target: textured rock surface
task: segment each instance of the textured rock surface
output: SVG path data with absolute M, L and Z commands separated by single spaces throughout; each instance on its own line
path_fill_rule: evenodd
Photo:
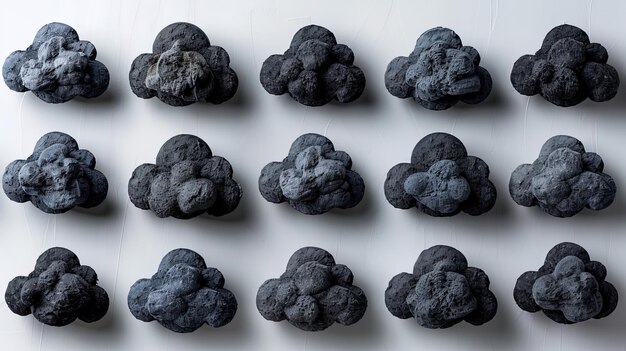
M 66 212 L 76 206 L 87 208 L 94 207 L 102 203 L 106 197 L 108 190 L 108 183 L 106 177 L 100 172 L 95 169 L 96 161 L 94 155 L 87 150 L 79 149 L 77 142 L 69 135 L 59 132 L 51 132 L 44 135 L 37 143 L 32 155 L 25 160 L 15 160 L 6 167 L 3 177 L 3 189 L 5 193 L 11 200 L 22 203 L 30 201 L 39 209 L 45 212 L 54 214 Z
M 598 319 L 606 317 L 614 311 L 617 305 L 618 297 L 617 291 L 613 285 L 605 280 L 607 272 L 605 266 L 599 262 L 591 260 L 586 250 L 578 245 L 571 243 L 565 242 L 557 245 L 551 249 L 547 255 L 543 266 L 537 271 L 528 271 L 521 275 L 517 280 L 514 291 L 514 298 L 519 307 L 528 312 L 534 312 L 543 311 L 546 316 L 558 323 L 569 324 L 580 322 L 593 318 Z
M 143 164 L 135 169 L 128 184 L 128 193 L 131 201 L 136 207 L 146 210 L 152 210 L 157 216 L 162 218 L 170 216 L 181 219 L 189 219 L 204 213 L 216 216 L 224 215 L 231 212 L 238 206 L 242 193 L 241 186 L 232 178 L 233 173 L 232 167 L 226 159 L 219 156 L 213 156 L 211 149 L 204 141 L 196 136 L 183 134 L 169 139 L 160 149 L 156 159 L 156 164 Z
M 481 325 L 489 321 L 495 316 L 497 309 L 497 301 L 494 294 L 489 289 L 489 277 L 480 269 L 468 266 L 466 259 L 462 253 L 449 246 L 437 245 L 423 251 L 418 258 L 413 269 L 413 273 L 401 273 L 392 278 L 385 292 L 385 303 L 390 313 L 399 318 L 406 319 L 414 317 L 419 325 L 428 328 L 448 328 L 464 320 L 474 325 Z
M 104 289 L 97 285 L 97 274 L 91 267 L 80 264 L 78 257 L 70 250 L 58 247 L 54 247 L 47 250 L 38 257 L 34 271 L 27 276 L 18 276 L 9 282 L 5 295 L 5 300 L 11 311 L 19 315 L 24 316 L 31 314 L 42 323 L 53 326 L 64 326 L 78 319 L 88 323 L 97 321 L 105 315 L 108 309 L 109 303 L 108 295 Z
M 158 34 L 153 44 L 152 53 L 141 54 L 133 61 L 129 75 L 130 86 L 134 94 L 142 98 L 158 97 L 162 101 L 173 106 L 185 106 L 197 102 L 223 103 L 233 97 L 238 87 L 238 78 L 233 69 L 229 67 L 230 61 L 228 53 L 222 48 L 211 44 L 205 33 L 195 25 L 179 22 L 167 26 Z
M 201 327 L 205 323 L 215 328 L 224 326 L 232 320 L 237 310 L 237 302 L 234 295 L 228 290 L 223 288 L 225 281 L 223 276 L 218 269 L 206 266 L 205 262 L 201 256 L 192 250 L 184 249 L 176 249 L 168 253 L 162 260 L 156 273 L 149 279 L 141 279 L 133 284 L 128 295 L 128 305 L 131 312 L 137 319 L 145 322 L 156 321 L 166 328 L 175 332 L 182 333 L 192 332 Z
M 353 65 L 354 55 L 351 49 L 343 44 L 338 44 L 333 33 L 321 26 L 310 25 L 302 28 L 295 34 L 289 48 L 283 55 L 275 54 L 265 60 L 260 73 L 260 81 L 267 92 L 274 95 L 281 95 L 287 93 L 296 101 L 307 106 L 319 106 L 324 105 L 334 100 L 344 103 L 351 102 L 359 97 L 362 93 L 366 84 L 365 77 L 361 69 Z
M 351 170 L 352 161 L 349 155 L 342 151 L 335 151 L 333 144 L 328 138 L 317 134 L 310 133 L 299 136 L 292 144 L 288 155 L 282 162 L 271 162 L 262 169 L 259 181 L 259 189 L 262 195 L 267 201 L 275 203 L 287 202 L 295 209 L 304 214 L 315 215 L 324 213 L 334 208 L 340 208 L 344 209 L 356 206 L 362 199 L 364 195 L 364 183 L 359 174 Z
M 586 207 L 593 210 L 601 210 L 609 206 L 615 198 L 616 186 L 612 178 L 603 172 L 604 164 L 600 156 L 592 152 L 586 152 L 581 142 L 575 138 L 569 136 L 559 135 L 551 138 L 543 145 L 538 158 L 531 164 L 523 164 L 517 167 L 512 173 L 509 184 L 509 191 L 514 201 L 520 205 L 528 207 L 538 206 L 551 215 L 559 217 L 570 217 L 578 213 Z
M 486 99 L 492 90 L 492 80 L 488 71 L 480 66 L 480 56 L 477 50 L 470 46 L 463 46 L 460 37 L 453 31 L 447 28 L 437 27 L 424 32 L 417 40 L 414 50 L 408 57 L 400 56 L 393 59 L 388 65 L 385 74 L 385 85 L 390 93 L 399 98 L 407 98 L 411 97 L 422 106 L 431 110 L 444 110 L 450 108 L 459 101 L 470 104 L 477 104 Z
M 411 157 L 411 163 L 400 163 L 389 170 L 384 186 L 385 195 L 388 201 L 396 208 L 405 209 L 416 207 L 428 215 L 439 217 L 455 215 L 462 211 L 471 215 L 480 215 L 490 210 L 495 203 L 497 194 L 494 186 L 489 179 L 489 166 L 481 159 L 474 156 L 468 156 L 466 149 L 460 140 L 448 133 L 433 133 L 423 138 L 416 144 Z
M 515 89 L 521 94 L 530 96 L 540 94 L 548 101 L 556 105 L 566 107 L 575 105 L 583 101 L 587 98 L 597 102 L 608 101 L 616 95 L 619 85 L 619 76 L 615 68 L 607 64 L 608 56 L 607 50 L 600 44 L 590 42 L 588 35 L 578 27 L 565 24 L 553 28 L 546 36 L 540 49 L 533 55 L 523 55 L 515 62 L 511 74 L 511 81 Z
M 336 322 L 343 325 L 351 325 L 359 321 L 365 313 L 367 306 L 367 298 L 361 289 L 353 285 L 353 274 L 347 266 L 335 263 L 334 259 L 331 254 L 322 249 L 314 247 L 304 247 L 295 252 L 289 260 L 286 270 L 280 278 L 267 280 L 259 288 L 256 299 L 257 309 L 265 319 L 276 322 L 286 320 L 297 328 L 307 331 L 322 331 Z
M 41 28 L 36 35 L 31 45 L 25 51 L 15 51 L 8 56 L 3 66 L 3 78 L 8 87 L 12 90 L 20 92 L 32 91 L 39 98 L 49 103 L 60 103 L 68 101 L 77 96 L 91 98 L 99 96 L 107 89 L 109 82 L 109 73 L 106 67 L 100 62 L 95 60 L 97 53 L 93 44 L 87 41 L 81 41 L 76 31 L 70 26 L 60 23 L 50 23 Z

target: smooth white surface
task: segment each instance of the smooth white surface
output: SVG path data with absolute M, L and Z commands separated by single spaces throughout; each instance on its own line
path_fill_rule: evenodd
M 520 273 L 538 269 L 551 246 L 562 241 L 577 241 L 608 268 L 608 279 L 626 297 L 626 234 L 626 162 L 624 158 L 626 122 L 626 87 L 610 102 L 599 104 L 587 101 L 573 108 L 558 108 L 537 97 L 520 96 L 508 82 L 512 63 L 523 54 L 535 52 L 549 29 L 564 22 L 579 26 L 609 50 L 609 61 L 626 81 L 626 2 L 620 0 L 560 1 L 441 1 L 291 1 L 38 1 L 4 1 L 0 13 L 0 58 L 29 45 L 38 28 L 56 20 L 72 25 L 82 38 L 93 42 L 112 76 L 109 90 L 99 98 L 49 106 L 31 94 L 15 93 L 0 83 L 0 166 L 29 155 L 38 137 L 54 129 L 69 133 L 94 154 L 112 186 L 104 206 L 94 211 L 76 210 L 57 216 L 43 214 L 29 204 L 17 204 L 0 195 L 0 289 L 14 276 L 30 273 L 39 253 L 51 246 L 69 247 L 98 272 L 101 284 L 109 293 L 112 302 L 106 318 L 92 325 L 79 322 L 63 328 L 49 327 L 11 313 L 2 300 L 0 308 L 0 350 L 420 350 L 623 350 L 625 346 L 626 301 L 610 317 L 570 326 L 557 325 L 542 315 L 523 312 L 513 302 L 512 289 Z M 219 219 L 206 216 L 187 221 L 156 218 L 151 212 L 138 210 L 128 201 L 126 184 L 135 166 L 153 161 L 161 144 L 177 133 L 193 133 L 207 140 L 215 154 L 228 158 L 245 193 L 237 212 Z M 471 153 L 484 159 L 490 166 L 499 197 L 494 210 L 480 217 L 432 218 L 417 212 L 396 210 L 384 200 L 383 184 L 387 171 L 398 162 L 407 162 L 418 139 L 437 130 L 458 135 Z M 466 255 L 470 263 L 487 271 L 500 306 L 495 320 L 479 328 L 464 323 L 447 330 L 428 330 L 391 316 L 384 307 L 383 293 L 391 276 L 410 269 L 421 250 L 436 244 L 454 245 Z M 175 21 L 188 21 L 201 27 L 215 44 L 227 49 L 241 84 L 235 99 L 219 106 L 198 104 L 183 108 L 169 107 L 156 99 L 144 100 L 134 97 L 126 79 L 132 59 L 149 50 L 158 30 Z M 322 246 L 354 271 L 356 284 L 364 289 L 371 304 L 362 322 L 350 327 L 336 325 L 321 333 L 304 333 L 285 323 L 266 322 L 258 313 L 254 303 L 257 289 L 264 280 L 281 274 L 292 252 L 305 245 Z M 153 275 L 163 254 L 179 246 L 194 249 L 225 274 L 227 287 L 235 293 L 240 306 L 234 321 L 220 330 L 205 327 L 192 334 L 177 335 L 155 324 L 136 321 L 125 306 L 128 289 L 135 280 Z M 382 79 L 387 63 L 396 56 L 409 54 L 418 35 L 439 24 L 456 30 L 466 45 L 476 46 L 495 82 L 490 99 L 478 106 L 459 105 L 445 112 L 432 112 L 388 94 Z M 558 133 L 578 137 L 590 151 L 599 152 L 619 188 L 614 205 L 597 214 L 586 211 L 571 219 L 558 219 L 515 204 L 508 195 L 508 177 L 517 164 L 534 161 L 544 140 Z M 366 198 L 357 208 L 311 217 L 302 215 L 287 206 L 267 203 L 257 191 L 257 176 L 266 163 L 284 158 L 292 141 L 305 131 L 324 134 L 353 157 L 354 167 L 366 181 Z M 353 104 L 307 108 L 286 97 L 267 95 L 257 79 L 263 60 L 271 54 L 284 52 L 297 29 L 312 22 L 333 30 L 339 42 L 350 45 L 369 82 L 363 97 Z

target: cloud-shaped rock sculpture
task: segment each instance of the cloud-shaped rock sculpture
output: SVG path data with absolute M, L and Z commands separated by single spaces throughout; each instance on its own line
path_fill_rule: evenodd
M 52 326 L 65 326 L 78 319 L 88 323 L 98 321 L 106 314 L 109 304 L 109 299 L 105 290 L 97 285 L 97 274 L 91 267 L 80 264 L 78 257 L 70 250 L 58 246 L 47 250 L 38 257 L 34 271 L 27 276 L 18 276 L 9 282 L 5 295 L 5 300 L 10 310 L 16 314 L 26 316 L 32 313 L 35 318 L 42 323 Z
M 606 317 L 615 310 L 618 300 L 618 293 L 614 286 L 605 280 L 607 273 L 605 266 L 600 262 L 592 261 L 586 250 L 577 244 L 565 242 L 553 247 L 547 255 L 543 266 L 537 271 L 529 271 L 522 274 L 517 280 L 514 291 L 514 299 L 520 308 L 528 312 L 533 312 L 543 311 L 545 315 L 557 323 L 570 324 L 585 321 L 593 318 L 598 319 Z
M 391 279 L 385 293 L 385 301 L 387 308 L 392 315 L 402 319 L 414 318 L 420 326 L 433 329 L 450 327 L 462 321 L 475 325 L 481 325 L 489 321 L 495 316 L 497 309 L 497 301 L 495 296 L 489 289 L 490 282 L 488 276 L 480 269 L 473 267 L 469 267 L 465 256 L 453 247 L 438 245 L 423 251 L 419 256 L 413 268 L 413 273 L 400 273 Z
M 354 55 L 351 49 L 343 44 L 338 44 L 333 33 L 324 27 L 313 25 L 302 27 L 294 36 L 289 48 L 285 53 L 272 55 L 264 61 L 260 74 L 260 80 L 262 85 L 268 93 L 275 95 L 289 94 L 295 101 L 308 106 L 319 106 L 324 105 L 334 100 L 344 103 L 352 102 L 362 94 L 366 83 L 365 77 L 361 69 L 353 64 Z
M 497 194 L 494 186 L 489 179 L 489 166 L 481 159 L 474 156 L 469 156 L 462 142 L 452 135 L 445 133 L 432 133 L 423 138 L 418 142 L 413 150 L 410 163 L 400 163 L 389 170 L 384 186 L 385 195 L 390 204 L 397 208 L 404 209 L 415 207 L 429 215 L 438 217 L 455 215 L 462 211 L 471 215 L 480 215 L 490 210 L 495 203 Z
M 233 97 L 238 87 L 238 78 L 234 70 L 229 67 L 230 61 L 228 53 L 222 48 L 211 44 L 205 33 L 194 24 L 180 22 L 169 25 L 160 31 L 153 44 L 152 53 L 145 53 L 140 55 L 133 61 L 129 74 L 130 85 L 134 94 L 145 99 L 157 97 L 166 104 L 173 106 L 184 106 L 199 102 L 222 103 Z
M 156 321 L 169 330 L 179 333 L 188 333 L 196 330 L 205 324 L 215 328 L 224 326 L 232 320 L 237 310 L 238 305 L 235 297 L 232 292 L 224 288 L 225 278 L 218 269 L 206 266 L 204 259 L 194 251 L 186 249 L 177 249 L 171 251 L 163 257 L 156 273 L 149 279 L 140 279 L 131 286 L 127 300 L 129 309 L 135 318 L 145 322 Z
M 39 30 L 30 46 L 25 51 L 15 51 L 8 56 L 3 65 L 3 77 L 5 82 L 10 89 L 19 92 L 31 91 L 40 99 L 49 103 L 62 103 L 79 96 L 87 98 L 94 98 L 104 93 L 109 83 L 109 73 L 105 65 L 96 60 L 97 51 L 94 45 L 88 41 L 81 41 L 76 31 L 70 26 L 60 23 L 51 23 L 44 26 Z
M 189 219 L 205 213 L 215 216 L 225 215 L 235 210 L 239 203 L 242 193 L 241 187 L 233 178 L 233 171 L 231 165 L 225 158 L 213 155 L 211 150 L 205 142 L 197 136 L 182 134 L 171 138 L 162 146 L 157 155 L 156 164 L 143 164 L 135 169 L 128 184 L 128 193 L 131 201 L 137 208 L 153 211 L 158 217 L 163 218 L 171 216 L 180 219 Z
M 487 98 L 492 88 L 492 80 L 488 71 L 479 65 L 481 59 L 477 50 L 470 46 L 463 46 L 460 38 L 455 32 L 447 28 L 437 27 L 424 32 L 417 40 L 414 50 L 408 57 L 402 56 L 396 57 L 388 64 L 385 74 L 385 84 L 388 91 L 393 95 L 399 98 L 412 98 L 423 107 L 432 110 L 444 110 L 450 108 L 459 101 L 469 104 L 478 104 Z
M 41 137 L 34 148 L 33 154 L 25 160 L 15 160 L 6 167 L 3 177 L 3 190 L 10 200 L 22 203 L 29 201 L 40 210 L 47 213 L 56 214 L 68 211 L 76 206 L 87 208 L 95 207 L 102 203 L 106 197 L 108 190 L 108 183 L 106 178 L 102 173 L 95 169 L 96 161 L 94 155 L 87 150 L 80 149 L 75 139 L 68 135 L 60 132 L 50 132 Z
M 352 161 L 349 155 L 342 151 L 335 151 L 333 144 L 328 138 L 318 134 L 310 133 L 299 136 L 292 144 L 288 156 L 281 162 L 271 162 L 262 169 L 259 179 L 259 189 L 262 195 L 267 201 L 275 203 L 288 202 L 293 208 L 302 213 L 310 215 L 316 215 L 324 213 L 334 208 L 346 209 L 356 206 L 363 198 L 365 189 L 363 181 L 359 174 L 351 170 Z
M 266 280 L 258 290 L 256 301 L 257 308 L 261 315 L 267 320 L 278 322 L 284 320 L 303 331 L 320 331 L 326 329 L 336 322 L 343 325 L 351 325 L 359 321 L 363 316 L 367 307 L 367 299 L 363 291 L 353 284 L 353 274 L 347 266 L 335 263 L 333 256 L 325 250 L 314 247 L 305 247 L 296 251 L 290 258 L 285 272 L 279 278 Z
M 558 135 L 549 139 L 543 146 L 537 159 L 531 164 L 523 164 L 517 167 L 512 173 L 509 184 L 509 190 L 513 199 L 517 204 L 528 207 L 539 206 L 544 212 L 557 217 L 571 217 L 586 208 L 594 210 L 601 210 L 612 204 L 616 193 L 616 186 L 614 180 L 607 174 L 603 173 L 604 163 L 600 156 L 592 152 L 586 152 L 582 142 L 570 136 Z
M 611 99 L 616 95 L 619 85 L 619 78 L 617 70 L 607 63 L 609 53 L 600 43 L 591 43 L 587 34 L 579 28 L 571 25 L 564 24 L 553 28 L 546 36 L 540 49 L 533 55 L 523 55 L 515 62 L 510 77 L 512 85 L 520 94 L 530 96 L 539 94 L 552 104 L 565 107 L 574 106 L 588 98 L 596 102 L 603 102 Z

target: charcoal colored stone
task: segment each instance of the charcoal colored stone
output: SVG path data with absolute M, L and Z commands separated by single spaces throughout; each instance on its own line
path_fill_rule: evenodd
M 106 178 L 102 173 L 95 169 L 96 160 L 93 154 L 87 150 L 80 149 L 75 139 L 68 135 L 60 132 L 50 132 L 41 137 L 34 148 L 33 154 L 24 160 L 15 160 L 6 167 L 3 177 L 3 189 L 8 198 L 13 201 L 22 203 L 29 201 L 36 207 L 44 212 L 54 214 L 64 213 L 77 206 L 85 208 L 89 208 L 97 206 L 105 200 L 108 190 L 108 183 Z
M 310 25 L 302 28 L 295 34 L 288 50 L 282 55 L 278 54 L 272 55 L 264 61 L 260 74 L 260 80 L 262 85 L 268 93 L 275 95 L 289 94 L 295 101 L 308 106 L 319 106 L 324 105 L 334 100 L 344 103 L 352 102 L 362 95 L 366 82 L 365 77 L 361 69 L 353 64 L 354 55 L 351 49 L 343 44 L 338 44 L 333 33 L 323 27 L 315 25 Z
M 607 50 L 599 43 L 591 43 L 587 34 L 581 29 L 571 25 L 564 24 L 554 28 L 546 35 L 541 48 L 533 55 L 523 55 L 514 64 L 510 78 L 512 85 L 520 94 L 530 96 L 538 94 L 551 103 L 558 106 L 567 107 L 576 105 L 588 98 L 596 102 L 603 102 L 612 99 L 617 93 L 619 85 L 619 75 L 615 68 L 607 64 L 608 58 Z
M 299 329 L 306 331 L 320 331 L 326 329 L 336 322 L 347 326 L 358 322 L 363 316 L 367 307 L 367 299 L 363 291 L 353 284 L 353 274 L 347 266 L 335 263 L 333 256 L 325 250 L 314 247 L 305 247 L 296 251 L 290 258 L 285 272 L 278 278 L 266 280 L 258 290 L 256 298 L 256 305 L 259 312 L 266 320 L 277 322 L 285 320 Z
M 415 207 L 426 214 L 437 217 L 456 215 L 462 211 L 473 216 L 480 215 L 490 210 L 495 204 L 497 193 L 494 185 L 489 179 L 489 166 L 481 159 L 474 156 L 469 156 L 462 142 L 452 135 L 440 132 L 427 135 L 418 142 L 413 150 L 410 163 L 400 163 L 390 169 L 387 175 L 384 185 L 385 196 L 390 204 L 397 208 L 404 209 Z
M 234 70 L 229 66 L 230 60 L 228 53 L 222 48 L 211 44 L 205 33 L 198 27 L 190 23 L 178 22 L 169 25 L 160 31 L 153 44 L 152 53 L 145 53 L 140 55 L 133 61 L 129 74 L 130 85 L 134 94 L 145 99 L 157 97 L 166 104 L 173 106 L 184 106 L 199 102 L 209 102 L 215 104 L 220 104 L 232 98 L 238 89 L 238 78 Z
M 605 280 L 606 276 L 606 268 L 599 262 L 591 260 L 586 250 L 577 244 L 564 242 L 553 247 L 547 255 L 543 266 L 537 271 L 529 271 L 522 274 L 517 280 L 514 291 L 514 299 L 519 307 L 528 312 L 533 312 L 543 311 L 546 316 L 558 323 L 565 324 L 571 324 L 585 321 L 593 318 L 598 319 L 606 317 L 614 311 L 617 306 L 618 294 L 614 286 Z
M 262 169 L 259 179 L 259 189 L 263 197 L 269 202 L 278 203 L 286 202 L 299 212 L 310 215 L 318 215 L 335 208 L 347 209 L 356 206 L 363 198 L 365 189 L 363 181 L 359 174 L 352 170 L 352 161 L 349 155 L 342 151 L 336 151 L 331 141 L 322 135 L 311 133 L 300 135 L 292 144 L 288 156 L 281 162 L 271 162 Z
M 135 318 L 145 322 L 156 321 L 169 330 L 179 333 L 187 333 L 195 331 L 205 324 L 215 328 L 226 326 L 234 317 L 238 305 L 235 297 L 232 292 L 224 288 L 225 279 L 218 269 L 206 266 L 204 259 L 194 251 L 182 248 L 173 250 L 166 254 L 159 265 L 158 270 L 150 279 L 140 279 L 131 286 L 127 301 L 129 309 Z
M 514 201 L 518 204 L 526 207 L 539 206 L 544 212 L 557 217 L 571 217 L 586 208 L 594 210 L 601 210 L 607 208 L 614 200 L 616 192 L 616 186 L 613 178 L 603 172 L 604 164 L 600 156 L 592 152 L 586 152 L 582 142 L 570 136 L 558 135 L 549 139 L 543 146 L 537 159 L 531 164 L 523 164 L 517 167 L 512 173 L 509 184 L 509 191 Z
M 497 309 L 497 301 L 495 296 L 489 289 L 490 282 L 488 276 L 480 269 L 468 266 L 467 261 L 463 254 L 454 248 L 442 245 L 437 245 L 423 251 L 419 256 L 414 266 L 413 273 L 400 273 L 391 279 L 385 293 L 385 303 L 390 313 L 401 319 L 414 318 L 420 326 L 433 329 L 448 328 L 462 321 L 475 325 L 481 325 L 489 321 L 495 316 Z
M 26 50 L 13 52 L 6 59 L 3 66 L 3 77 L 6 84 L 10 89 L 19 92 L 31 91 L 40 99 L 49 103 L 61 103 L 66 102 L 78 96 L 93 98 L 103 94 L 109 83 L 109 73 L 105 65 L 95 59 L 97 54 L 95 47 L 91 42 L 79 40 L 77 32 L 71 27 L 65 24 L 53 22 L 43 26 L 37 33 L 32 43 Z
M 105 290 L 97 285 L 97 274 L 91 267 L 80 264 L 78 257 L 70 250 L 58 246 L 47 250 L 41 254 L 37 260 L 34 270 L 27 276 L 17 276 L 9 282 L 5 294 L 5 300 L 9 308 L 13 313 L 23 316 L 31 314 L 40 322 L 52 326 L 58 327 L 67 325 L 78 319 L 88 323 L 98 321 L 106 314 L 109 304 L 109 299 Z
M 225 158 L 213 155 L 211 150 L 205 142 L 197 136 L 185 134 L 181 134 L 171 138 L 162 146 L 158 153 L 155 164 L 144 163 L 135 169 L 128 184 L 128 193 L 131 201 L 137 208 L 153 211 L 157 217 L 163 218 L 171 216 L 180 219 L 189 219 L 205 213 L 215 216 L 222 216 L 235 210 L 239 203 L 242 193 L 241 187 L 233 178 L 233 171 L 231 165 Z
M 388 64 L 385 74 L 385 84 L 388 92 L 399 98 L 412 98 L 420 105 L 431 110 L 444 110 L 450 108 L 459 101 L 469 104 L 478 104 L 487 98 L 492 88 L 492 80 L 488 71 L 479 65 L 481 59 L 477 50 L 470 46 L 463 46 L 460 38 L 452 29 L 437 27 L 424 32 L 417 40 L 414 50 L 408 57 L 402 56 L 396 57 Z

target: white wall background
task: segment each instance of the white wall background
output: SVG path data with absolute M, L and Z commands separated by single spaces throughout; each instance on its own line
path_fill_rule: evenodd
M 624 157 L 626 122 L 626 87 L 610 102 L 599 104 L 588 101 L 568 109 L 553 106 L 540 98 L 519 96 L 509 83 L 510 67 L 519 56 L 536 51 L 550 28 L 563 23 L 578 25 L 609 50 L 610 61 L 626 81 L 626 2 L 618 0 L 434 1 L 391 0 L 387 1 L 180 1 L 43 1 L 4 1 L 0 7 L 0 58 L 29 45 L 38 28 L 56 20 L 72 25 L 83 39 L 92 41 L 111 74 L 111 86 L 101 98 L 50 106 L 29 93 L 19 94 L 0 84 L 0 166 L 29 155 L 38 137 L 52 130 L 66 131 L 97 156 L 98 168 L 109 177 L 110 193 L 102 208 L 90 211 L 76 210 L 57 216 L 43 214 L 29 204 L 17 204 L 0 195 L 0 288 L 14 276 L 30 273 L 39 254 L 50 246 L 67 246 L 98 272 L 101 285 L 110 293 L 111 305 L 107 316 L 93 325 L 78 322 L 63 328 L 48 327 L 13 313 L 0 301 L 0 350 L 376 350 L 427 349 L 448 350 L 623 350 L 626 346 L 626 301 L 610 317 L 570 326 L 557 325 L 542 315 L 523 312 L 513 302 L 512 289 L 521 272 L 538 269 L 551 246 L 562 241 L 576 241 L 608 267 L 608 279 L 626 297 L 626 234 L 626 164 Z M 177 133 L 193 133 L 207 140 L 215 153 L 228 158 L 245 193 L 237 212 L 223 218 L 202 217 L 187 221 L 157 218 L 150 212 L 137 210 L 127 198 L 126 184 L 134 168 L 142 162 L 153 162 L 161 143 Z M 491 178 L 500 193 L 494 210 L 480 217 L 432 218 L 417 212 L 396 210 L 386 202 L 382 187 L 387 172 L 394 164 L 407 161 L 418 139 L 434 131 L 452 132 L 464 142 L 470 153 L 483 158 L 492 168 Z M 500 305 L 496 319 L 480 328 L 463 323 L 446 330 L 428 330 L 388 314 L 383 299 L 388 280 L 400 271 L 409 271 L 421 250 L 436 244 L 453 245 L 465 253 L 471 265 L 483 268 L 489 275 Z M 241 84 L 235 99 L 219 106 L 198 104 L 183 108 L 170 107 L 157 100 L 136 99 L 129 88 L 127 74 L 133 58 L 149 50 L 158 30 L 175 21 L 189 21 L 201 27 L 214 43 L 228 50 Z M 257 289 L 264 280 L 281 274 L 292 251 L 310 244 L 330 250 L 338 262 L 348 265 L 371 302 L 363 321 L 351 327 L 336 325 L 321 333 L 304 333 L 285 323 L 267 322 L 257 313 L 254 302 Z M 179 246 L 194 249 L 225 274 L 228 288 L 235 293 L 241 306 L 233 322 L 220 330 L 204 327 L 192 334 L 174 334 L 156 324 L 136 321 L 125 307 L 128 289 L 136 279 L 153 275 L 163 254 Z M 443 112 L 433 112 L 389 95 L 383 84 L 383 72 L 394 56 L 408 55 L 421 32 L 438 25 L 454 28 L 466 44 L 477 48 L 494 79 L 494 91 L 485 103 L 473 107 L 460 105 Z M 507 189 L 509 174 L 518 164 L 534 161 L 544 140 L 556 134 L 571 134 L 605 159 L 606 171 L 614 177 L 620 190 L 613 206 L 599 213 L 584 212 L 571 219 L 554 219 L 536 209 L 520 208 L 510 199 Z M 353 157 L 354 167 L 366 181 L 366 198 L 357 208 L 311 217 L 302 215 L 287 206 L 266 203 L 257 191 L 257 176 L 266 162 L 283 159 L 293 139 L 305 132 L 323 133 Z M 341 42 L 351 46 L 369 82 L 363 97 L 353 104 L 307 108 L 286 97 L 267 95 L 257 79 L 264 58 L 287 49 L 294 31 L 310 22 L 328 27 Z

